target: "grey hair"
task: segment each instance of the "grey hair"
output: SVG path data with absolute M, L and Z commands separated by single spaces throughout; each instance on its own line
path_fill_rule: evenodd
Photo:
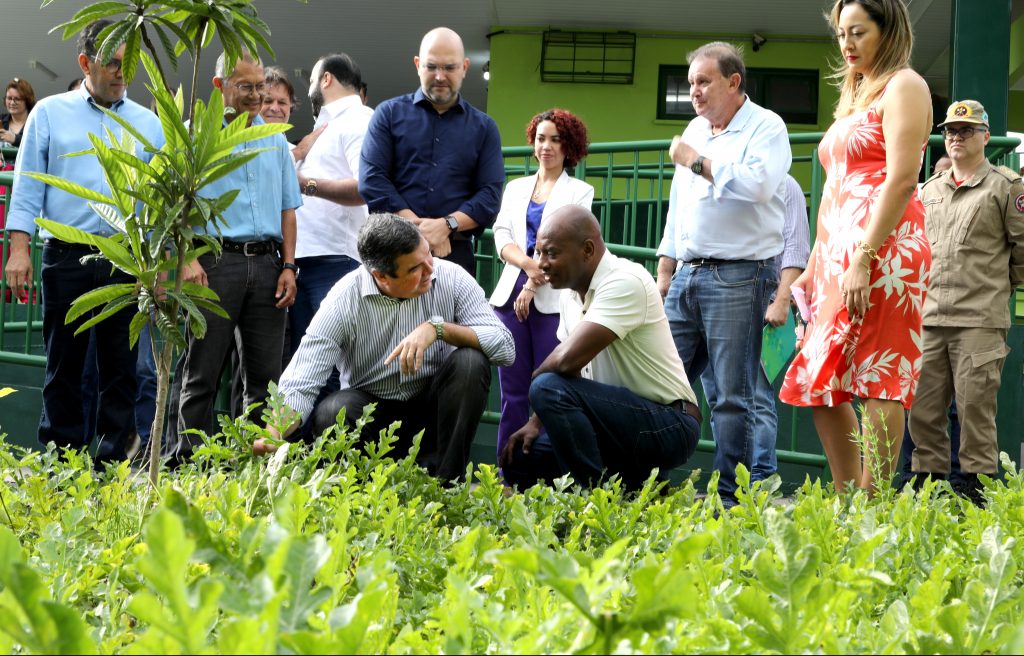
M 371 214 L 359 232 L 357 246 L 360 259 L 370 272 L 376 271 L 394 278 L 397 274 L 396 262 L 399 257 L 413 252 L 422 244 L 423 237 L 417 227 L 408 220 L 391 213 Z
M 717 62 L 721 76 L 728 78 L 735 74 L 739 74 L 740 80 L 738 89 L 740 93 L 745 93 L 746 71 L 741 50 L 734 45 L 720 41 L 706 44 L 687 54 L 687 63 L 691 64 L 698 59 L 712 59 Z
M 226 52 L 221 52 L 216 61 L 215 70 L 215 77 L 222 79 L 229 79 L 234 72 L 234 68 L 226 71 Z M 237 61 L 245 61 L 259 65 L 263 65 L 259 57 L 245 50 Z

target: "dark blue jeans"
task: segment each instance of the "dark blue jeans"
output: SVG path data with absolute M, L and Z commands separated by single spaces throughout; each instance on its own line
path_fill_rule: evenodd
M 327 255 L 299 258 L 295 260 L 300 269 L 300 276 L 297 282 L 296 302 L 288 311 L 290 339 L 290 353 L 295 354 L 308 327 L 324 299 L 337 282 L 346 275 L 360 266 L 358 261 L 344 255 Z M 340 389 L 339 373 L 335 368 L 331 373 L 317 398 L 317 403 Z M 312 423 L 307 421 L 302 428 L 302 437 L 307 440 L 313 439 Z
M 581 485 L 591 486 L 612 475 L 619 475 L 627 489 L 635 489 L 641 486 L 655 467 L 662 474 L 685 463 L 694 452 L 699 436 L 700 427 L 697 421 L 679 408 L 650 401 L 625 388 L 601 383 L 584 378 L 545 373 L 534 379 L 529 392 L 530 403 L 547 432 L 534 443 L 530 456 L 515 453 L 512 464 L 502 470 L 508 483 L 524 487 L 568 473 Z
M 89 342 L 89 331 L 75 336 L 75 331 L 92 313 L 67 325 L 64 319 L 74 300 L 85 293 L 106 285 L 135 282 L 130 277 L 101 260 L 80 261 L 82 257 L 93 253 L 88 247 L 49 240 L 43 248 L 41 273 L 43 310 L 43 334 L 47 359 L 43 389 L 43 407 L 38 434 L 41 444 L 54 443 L 61 447 L 84 448 L 88 446 L 85 411 L 81 386 Z M 134 313 L 131 308 L 121 311 L 96 325 L 92 330 L 95 335 L 98 397 L 95 436 L 98 443 L 95 459 L 99 463 L 126 459 L 125 449 L 135 429 L 134 410 L 137 387 L 136 374 L 137 350 L 129 348 L 129 326 Z
M 777 431 L 777 417 L 774 404 L 758 405 L 758 398 L 773 392 L 758 388 L 769 384 L 760 363 L 764 316 L 772 294 L 778 286 L 778 276 L 771 260 L 733 262 L 695 266 L 683 264 L 673 277 L 665 302 L 665 309 L 679 354 L 689 379 L 693 380 L 709 368 L 714 378 L 715 402 L 711 407 L 711 425 L 716 444 L 714 466 L 720 472 L 719 492 L 725 505 L 735 504 L 736 466 L 742 462 L 751 471 L 756 442 L 773 446 Z

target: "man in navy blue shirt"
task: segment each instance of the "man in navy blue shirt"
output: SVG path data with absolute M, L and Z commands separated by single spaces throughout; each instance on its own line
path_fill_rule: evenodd
M 422 85 L 416 92 L 387 100 L 376 109 L 365 136 L 361 156 L 359 191 L 371 213 L 391 212 L 414 222 L 428 241 L 434 255 L 455 262 L 474 275 L 473 239 L 493 223 L 499 209 L 504 176 L 499 132 L 493 119 L 470 104 L 458 94 L 470 64 L 458 33 L 441 26 L 427 33 L 414 60 Z

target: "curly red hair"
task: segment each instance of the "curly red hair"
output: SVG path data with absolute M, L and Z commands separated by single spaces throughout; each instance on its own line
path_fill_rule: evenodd
M 535 142 L 536 134 L 539 124 L 545 121 L 553 122 L 561 139 L 562 149 L 565 156 L 565 168 L 572 168 L 587 155 L 589 142 L 586 125 L 578 117 L 565 109 L 554 108 L 540 113 L 533 117 L 526 128 L 527 141 L 532 146 Z

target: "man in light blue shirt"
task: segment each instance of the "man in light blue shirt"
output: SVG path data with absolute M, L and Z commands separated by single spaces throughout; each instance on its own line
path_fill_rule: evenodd
M 228 319 L 203 311 L 208 331 L 202 340 L 191 335 L 183 360 L 177 426 L 179 433 L 187 429 L 214 431 L 213 404 L 222 367 L 235 342 L 236 326 L 239 334 L 246 407 L 265 400 L 268 384 L 280 377 L 286 309 L 294 303 L 298 270 L 295 264 L 296 210 L 302 203 L 290 149 L 284 137 L 278 134 L 237 146 L 236 151 L 269 148 L 239 168 L 200 191 L 213 199 L 235 188 L 240 192 L 224 214 L 224 223 L 219 226 L 224 251 L 218 258 L 208 253 L 189 265 L 184 279 L 207 286 L 217 292 Z M 242 57 L 231 71 L 226 71 L 223 53 L 218 60 L 213 84 L 223 92 L 227 115 L 257 126 L 265 122 L 259 115 L 265 88 L 263 64 L 251 57 Z M 178 462 L 190 457 L 196 437 L 180 435 L 175 446 L 172 433 L 170 448 Z
M 12 246 L 5 272 L 9 286 L 19 289 L 32 283 L 32 267 L 29 246 L 35 227 L 35 217 L 42 217 L 98 235 L 111 236 L 116 231 L 82 199 L 21 174 L 29 172 L 49 173 L 106 194 L 112 193 L 95 156 L 64 157 L 68 154 L 93 148 L 88 135 L 122 134 L 122 127 L 99 108 L 117 113 L 159 147 L 164 143 L 161 126 L 155 114 L 126 97 L 121 68 L 124 45 L 106 62 L 97 61 L 97 35 L 110 21 L 97 21 L 84 28 L 78 42 L 78 63 L 85 81 L 78 89 L 42 99 L 29 116 L 16 165 L 16 178 L 7 225 Z M 80 261 L 82 257 L 98 252 L 91 247 L 63 242 L 41 229 L 43 242 L 42 263 L 43 333 L 47 360 L 43 391 L 43 407 L 38 436 L 43 445 L 52 442 L 61 447 L 84 448 L 88 445 L 81 384 L 90 333 L 73 334 L 88 316 L 65 326 L 65 317 L 73 301 L 82 294 L 110 284 L 130 283 L 135 281 L 103 260 Z M 126 445 L 135 425 L 136 372 L 137 349 L 129 349 L 129 325 L 134 313 L 127 308 L 95 326 L 99 396 L 95 430 L 100 440 L 96 462 L 124 459 Z M 150 158 L 139 146 L 139 157 Z
M 666 230 L 659 248 L 658 282 L 678 352 L 689 375 L 700 375 L 706 367 L 712 370 L 718 397 L 711 409 L 711 427 L 716 442 L 715 467 L 720 473 L 719 492 L 726 507 L 736 504 L 736 465 L 741 464 L 751 469 L 756 431 L 778 432 L 774 407 L 767 408 L 765 421 L 754 421 L 758 387 L 768 382 L 760 372 L 761 334 L 769 301 L 780 280 L 773 260 L 783 249 L 784 198 L 785 180 L 792 158 L 786 127 L 779 116 L 753 103 L 745 94 L 745 67 L 736 47 L 719 41 L 703 46 L 688 55 L 690 94 L 697 117 L 673 141 L 669 152 L 677 168 L 672 182 Z

